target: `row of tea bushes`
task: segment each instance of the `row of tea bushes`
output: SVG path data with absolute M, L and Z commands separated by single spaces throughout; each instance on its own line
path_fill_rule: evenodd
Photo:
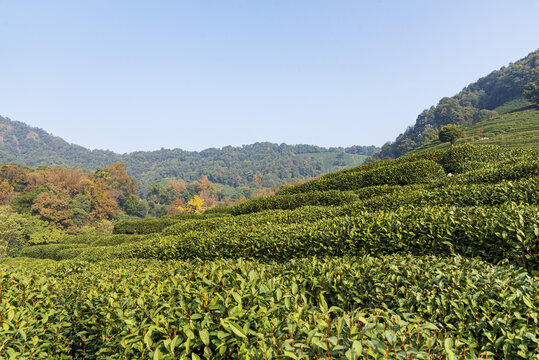
M 521 149 L 506 149 L 491 145 L 477 145 L 463 144 L 444 150 L 432 150 L 421 153 L 408 155 L 397 159 L 382 161 L 325 175 L 319 179 L 302 184 L 283 187 L 278 194 L 291 194 L 314 191 L 334 190 L 352 190 L 367 186 L 387 184 L 388 185 L 397 184 L 402 185 L 416 183 L 428 183 L 442 177 L 441 172 L 445 173 L 459 174 L 468 173 L 467 182 L 480 182 L 484 181 L 493 182 L 488 175 L 492 176 L 497 171 L 501 171 L 495 182 L 503 180 L 512 180 L 535 175 L 539 172 L 538 153 L 534 151 Z M 487 167 L 485 174 L 478 172 L 475 180 L 475 172 Z M 417 168 L 417 173 L 413 174 L 413 168 Z M 433 163 L 441 166 L 437 168 Z
M 459 206 L 497 205 L 509 202 L 537 204 L 539 199 L 539 174 L 534 176 L 529 177 L 517 176 L 518 180 L 514 181 L 503 180 L 497 183 L 488 182 L 470 183 L 462 176 L 429 185 L 416 184 L 407 186 L 393 185 L 370 186 L 354 191 L 338 191 L 334 190 L 270 196 L 253 199 L 222 210 L 234 215 L 246 214 L 274 209 L 295 209 L 299 207 L 310 205 L 325 206 L 343 206 L 352 203 L 356 206 L 369 210 L 397 208 L 404 205 L 427 206 L 452 204 Z M 539 169 L 539 165 L 533 169 Z M 511 166 L 506 164 L 506 168 Z
M 503 163 L 497 164 L 490 164 L 484 165 L 480 168 L 459 175 L 452 179 L 453 182 L 468 183 L 494 183 L 506 180 L 515 180 L 539 176 L 539 157 L 538 159 Z
M 227 208 L 219 208 L 213 211 L 226 212 L 235 215 L 239 215 L 275 209 L 286 210 L 290 210 L 305 206 L 340 206 L 353 203 L 361 200 L 385 194 L 403 194 L 418 189 L 424 188 L 423 184 L 415 184 L 406 186 L 394 185 L 385 185 L 369 186 L 353 191 L 340 191 L 336 190 L 322 191 L 316 191 L 305 193 L 278 195 L 257 198 L 246 201 Z
M 206 219 L 226 216 L 229 214 L 219 213 L 207 214 L 187 214 L 167 215 L 160 218 L 139 220 L 126 220 L 115 223 L 113 230 L 113 234 L 140 234 L 140 235 L 160 232 L 167 227 L 179 222 L 197 219 Z
M 44 259 L 61 260 L 73 258 L 79 255 L 83 250 L 88 248 L 88 245 L 84 244 L 47 244 L 43 245 L 36 245 L 23 248 L 18 255 L 22 257 L 27 257 L 39 259 Z
M 61 238 L 58 243 L 33 245 L 21 249 L 19 256 L 26 257 L 44 259 L 62 260 L 75 258 L 83 251 L 89 248 L 119 245 L 125 243 L 144 240 L 145 236 L 137 236 L 122 234 L 114 234 L 110 235 L 95 232 L 97 233 L 71 235 L 67 235 Z
M 0 263 L 0 293 L 10 295 L 0 297 L 0 358 L 143 359 L 273 359 L 277 358 L 310 359 L 323 358 L 364 359 L 411 358 L 416 359 L 448 358 L 530 359 L 537 355 L 539 343 L 539 283 L 520 269 L 505 265 L 494 266 L 484 262 L 457 257 L 441 258 L 430 256 L 393 255 L 376 258 L 370 256 L 332 259 L 305 259 L 279 264 L 224 260 L 209 262 L 116 261 L 94 264 L 70 261 L 50 264 L 32 271 Z
M 187 221 L 175 224 L 165 229 L 160 233 L 163 235 L 180 235 L 189 232 L 202 232 L 206 233 L 227 228 L 247 230 L 270 224 L 288 225 L 298 223 L 307 223 L 323 219 L 328 219 L 343 215 L 350 210 L 344 207 L 305 206 L 290 211 L 284 210 L 270 210 L 216 219 L 207 219 Z
M 289 210 L 308 205 L 313 206 L 338 206 L 352 203 L 360 199 L 353 191 L 343 191 L 331 190 L 329 191 L 315 191 L 307 193 L 303 193 L 288 195 L 279 195 L 257 198 L 238 204 L 227 209 L 229 213 L 236 215 L 252 213 L 272 209 L 276 209 Z
M 256 228 L 266 228 L 272 224 L 280 227 L 298 223 L 304 224 L 346 216 L 365 215 L 365 211 L 385 210 L 389 211 L 403 206 L 407 207 L 411 206 L 420 207 L 437 205 L 442 206 L 450 203 L 456 206 L 490 206 L 508 203 L 537 204 L 539 199 L 539 177 L 514 181 L 505 181 L 494 184 L 461 184 L 457 183 L 437 188 L 426 188 L 422 186 L 380 186 L 361 189 L 368 190 L 354 198 L 373 196 L 346 206 L 334 207 L 302 207 L 292 211 L 274 210 L 235 216 L 213 218 L 184 220 L 164 229 L 161 234 L 187 237 L 186 233 L 195 238 L 214 232 L 223 239 L 228 236 L 235 238 Z M 75 258 L 88 247 L 109 246 L 148 240 L 146 235 L 135 236 L 122 234 L 111 235 L 97 234 L 67 236 L 61 239 L 59 244 L 33 246 L 22 249 L 21 256 L 37 258 L 49 258 L 57 260 Z M 277 196 L 296 198 L 307 194 Z M 388 195 L 371 196 L 375 193 L 385 193 Z M 150 237 L 154 240 L 161 238 Z
M 440 160 L 440 164 L 442 165 L 447 173 L 459 174 L 478 169 L 486 164 L 491 164 L 526 161 L 537 159 L 538 153 L 530 150 L 515 148 L 503 148 L 493 145 L 479 145 L 463 144 L 447 149 Z
M 90 233 L 84 233 L 73 235 L 66 235 L 59 239 L 58 244 L 82 244 L 90 246 L 107 246 L 118 245 L 125 242 L 133 241 L 135 239 L 132 235 L 122 234 L 107 234 L 96 232 Z
M 361 171 L 343 171 L 326 175 L 317 180 L 312 181 L 297 185 L 283 187 L 278 193 L 278 195 L 293 194 L 317 191 L 337 190 L 341 191 L 354 190 L 369 186 L 384 185 L 403 185 L 428 183 L 444 177 L 445 173 L 441 165 L 431 160 L 417 160 L 392 164 L 387 162 L 384 166 L 375 167 L 369 170 L 365 170 L 360 167 Z
M 225 223 L 211 230 L 203 228 L 187 229 L 176 229 L 177 235 L 155 235 L 145 240 L 112 247 L 88 249 L 81 254 L 81 258 L 94 261 L 104 258 L 149 258 L 187 260 L 195 258 L 210 260 L 221 258 L 244 258 L 268 261 L 286 261 L 292 258 L 328 255 L 335 256 L 367 254 L 376 255 L 400 253 L 449 255 L 455 253 L 470 257 L 480 257 L 487 261 L 495 263 L 507 259 L 524 267 L 530 271 L 539 270 L 539 210 L 538 206 L 509 204 L 496 207 L 416 207 L 411 206 L 394 211 L 365 211 L 358 209 L 351 215 L 324 218 L 316 221 L 285 224 L 276 222 L 260 223 L 250 226 L 240 222 Z
M 506 203 L 539 204 L 539 178 L 538 176 L 514 181 L 503 181 L 496 183 L 463 184 L 455 183 L 442 187 L 418 189 L 410 189 L 404 188 L 402 192 L 376 196 L 356 203 L 355 206 L 370 210 L 384 209 L 388 210 L 410 205 L 417 206 L 441 206 L 449 204 L 456 206 L 478 206 L 482 205 L 489 206 L 505 204 Z

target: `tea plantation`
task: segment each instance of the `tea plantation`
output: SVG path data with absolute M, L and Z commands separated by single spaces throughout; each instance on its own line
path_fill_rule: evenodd
M 314 181 L 282 188 L 275 196 L 254 199 L 231 207 L 211 209 L 201 216 L 177 215 L 151 220 L 116 222 L 113 235 L 66 235 L 56 243 L 23 247 L 18 257 L 0 260 L 0 359 L 432 359 L 539 359 L 539 153 L 533 150 L 464 144 L 447 149 L 435 149 L 325 175 Z

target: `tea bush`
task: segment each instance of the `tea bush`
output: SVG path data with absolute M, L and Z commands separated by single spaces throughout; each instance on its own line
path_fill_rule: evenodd
M 223 214 L 219 213 L 213 214 L 203 214 L 199 215 L 193 214 L 186 214 L 168 215 L 155 219 L 133 220 L 126 220 L 115 223 L 113 230 L 113 234 L 148 234 L 161 232 L 165 228 L 173 224 L 183 221 L 198 219 L 203 219 L 226 216 L 229 214 Z
M 457 183 L 452 183 L 446 186 L 435 188 L 428 188 L 415 190 L 411 189 L 398 193 L 390 193 L 386 195 L 375 196 L 356 203 L 354 205 L 369 210 L 385 209 L 389 210 L 411 205 L 416 206 L 431 206 L 451 204 L 455 206 L 478 206 L 483 205 L 488 206 L 505 204 L 510 202 L 528 204 L 539 204 L 539 176 L 515 181 L 502 181 L 498 183 L 461 184 Z
M 447 149 L 443 155 L 440 163 L 444 168 L 446 172 L 456 174 L 478 169 L 485 164 L 492 164 L 506 162 L 523 161 L 537 159 L 537 153 L 529 150 L 501 148 L 493 145 L 484 145 L 480 146 L 468 144 L 463 144 Z
M 495 266 L 481 261 L 455 257 L 393 255 L 376 258 L 370 256 L 296 260 L 280 264 L 225 260 L 202 262 L 116 261 L 92 264 L 76 261 L 41 264 L 31 271 L 6 262 L 0 264 L 0 293 L 10 295 L 0 297 L 0 358 L 27 358 L 116 359 L 135 358 L 174 359 L 178 358 L 211 359 L 330 358 L 359 359 L 412 358 L 416 359 L 457 358 L 529 359 L 538 354 L 538 335 L 539 282 L 520 269 L 506 265 Z
M 241 203 L 230 208 L 230 214 L 237 215 L 251 213 L 271 209 L 294 209 L 298 207 L 309 205 L 316 206 L 333 206 L 351 203 L 360 199 L 353 191 L 343 191 L 331 190 L 329 191 L 315 191 L 307 193 L 294 194 L 290 195 L 279 195 L 254 199 Z
M 219 258 L 243 258 L 267 261 L 286 261 L 293 258 L 326 255 L 335 256 L 368 254 L 377 255 L 400 253 L 449 255 L 454 253 L 470 257 L 480 257 L 487 261 L 495 263 L 507 259 L 524 267 L 530 271 L 539 270 L 539 208 L 535 206 L 510 204 L 497 207 L 408 207 L 393 211 L 376 211 L 372 212 L 356 209 L 354 215 L 324 218 L 316 221 L 286 224 L 277 222 L 249 225 L 240 222 L 224 224 L 212 230 L 203 229 L 177 231 L 178 235 L 155 235 L 148 239 L 99 250 L 99 256 L 94 256 L 91 249 L 82 254 L 85 259 L 114 258 L 148 258 L 185 260 L 196 259 L 213 260 Z
M 316 191 L 338 190 L 342 191 L 351 190 L 356 190 L 367 186 L 384 185 L 403 185 L 427 183 L 445 176 L 445 173 L 441 165 L 431 160 L 426 160 L 421 160 L 393 163 L 383 163 L 383 166 L 360 167 L 353 171 L 343 171 L 323 176 L 320 179 L 297 185 L 284 187 L 278 192 L 278 195 L 293 194 Z
M 369 186 L 353 191 L 340 191 L 334 190 L 309 192 L 286 195 L 277 195 L 266 197 L 256 198 L 233 206 L 228 208 L 223 208 L 222 212 L 226 211 L 231 214 L 237 215 L 276 209 L 290 210 L 305 206 L 337 206 L 349 204 L 359 200 L 364 199 L 383 194 L 396 194 L 408 192 L 415 189 L 419 189 L 425 187 L 421 184 L 415 184 L 406 186 L 396 185 L 385 185 Z

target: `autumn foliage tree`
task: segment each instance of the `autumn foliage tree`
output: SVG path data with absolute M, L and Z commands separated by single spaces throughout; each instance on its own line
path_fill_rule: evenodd
M 57 226 L 69 230 L 74 225 L 72 219 L 73 211 L 69 206 L 69 202 L 66 198 L 61 196 L 61 193 L 52 191 L 40 193 L 35 199 L 31 209 L 33 214 L 38 216 L 42 220 L 47 221 L 55 226 Z
M 7 180 L 3 180 L 1 181 L 0 182 L 0 203 L 3 203 L 14 191 L 13 185 L 12 187 Z
M 0 179 L 6 181 L 13 187 L 15 191 L 19 192 L 25 189 L 29 181 L 27 173 L 27 169 L 21 166 L 13 164 L 6 164 L 1 166 L 0 167 Z
M 86 196 L 90 199 L 91 209 L 91 213 L 95 219 L 110 219 L 116 215 L 116 209 L 118 205 L 110 193 L 108 185 L 105 179 L 101 178 L 90 177 L 86 187 Z

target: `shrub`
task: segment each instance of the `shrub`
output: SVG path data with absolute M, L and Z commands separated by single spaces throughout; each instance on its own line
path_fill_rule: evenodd
M 157 219 L 129 220 L 120 221 L 114 224 L 113 233 L 116 234 L 145 234 L 158 233 L 167 227 L 175 223 L 187 220 L 196 219 L 201 219 L 225 216 L 229 214 L 204 214 L 200 215 L 192 214 L 178 214 L 174 215 L 167 215 Z
M 449 149 L 444 153 L 441 163 L 447 173 L 457 174 L 472 170 L 476 170 L 483 165 L 504 162 L 512 162 L 524 160 L 530 160 L 537 159 L 538 154 L 529 150 L 517 149 L 507 149 L 492 145 L 475 146 L 470 144 L 462 144 Z
M 293 258 L 328 255 L 335 256 L 368 254 L 377 255 L 400 253 L 449 255 L 454 253 L 470 257 L 478 256 L 494 263 L 507 259 L 532 271 L 539 269 L 539 245 L 538 232 L 539 211 L 537 207 L 511 204 L 497 207 L 428 207 L 416 208 L 411 206 L 394 211 L 378 211 L 370 212 L 359 209 L 349 215 L 321 219 L 316 221 L 286 224 L 277 222 L 248 225 L 240 222 L 225 224 L 213 230 L 202 229 L 183 231 L 175 236 L 164 236 L 154 235 L 151 239 L 107 248 L 110 257 L 129 258 L 146 258 L 188 260 L 195 258 L 209 260 L 220 258 L 244 258 L 268 261 L 286 261 Z
M 319 179 L 302 184 L 293 186 L 283 187 L 278 193 L 278 195 L 302 193 L 307 192 L 317 191 L 338 190 L 343 191 L 360 189 L 366 187 L 380 185 L 403 185 L 427 183 L 446 176 L 443 168 L 437 163 L 431 160 L 422 159 L 421 160 L 387 163 L 383 166 L 375 164 L 369 167 L 361 167 L 354 171 L 343 171 L 327 175 Z
M 280 264 L 230 260 L 203 262 L 110 261 L 94 264 L 77 261 L 37 264 L 32 271 L 4 263 L 0 265 L 0 339 L 0 358 L 123 358 L 136 359 L 210 358 L 214 359 L 309 358 L 398 358 L 406 355 L 412 358 L 533 358 L 538 350 L 539 325 L 537 318 L 539 303 L 539 282 L 518 268 L 505 265 L 492 265 L 479 260 L 454 257 L 394 255 L 375 258 L 371 256 L 296 260 Z

